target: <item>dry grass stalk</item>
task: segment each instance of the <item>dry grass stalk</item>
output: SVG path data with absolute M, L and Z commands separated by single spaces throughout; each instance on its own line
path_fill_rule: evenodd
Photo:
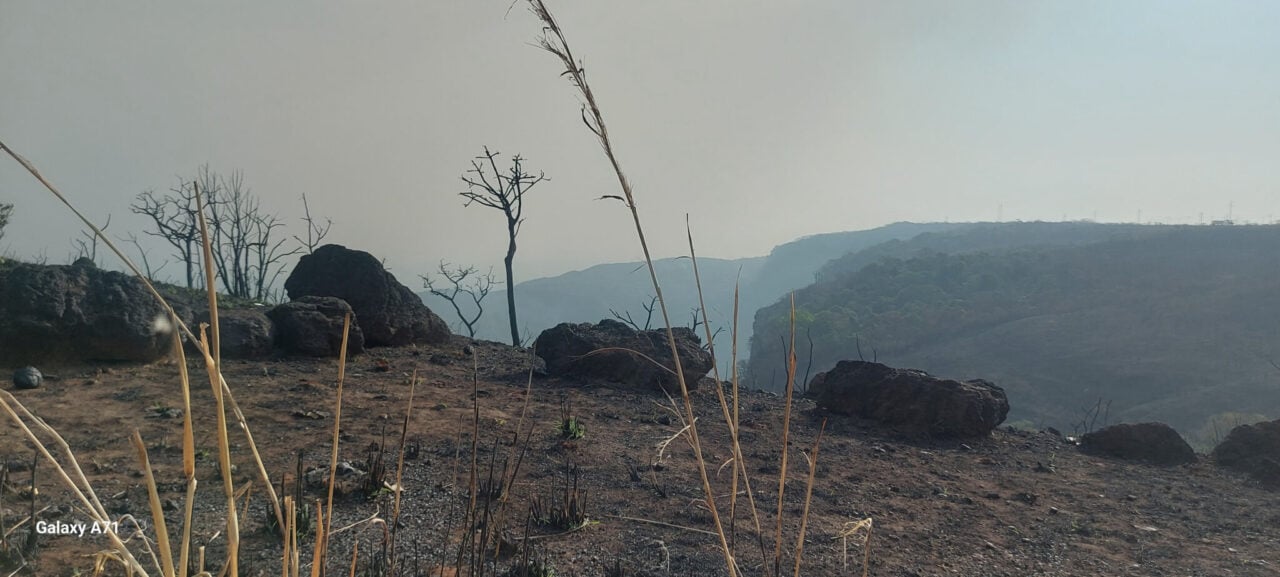
M 795 313 L 794 292 L 790 297 L 790 323 L 791 345 L 788 350 L 788 360 L 783 423 L 777 505 L 775 538 L 774 575 L 780 575 L 782 543 L 783 510 L 788 462 L 788 446 L 796 361 L 794 350 L 795 334 Z
M 848 567 L 847 542 L 849 537 L 856 535 L 859 531 L 864 531 L 863 548 L 864 548 L 863 563 L 863 577 L 867 577 L 869 570 L 869 543 L 873 527 L 873 522 L 872 518 L 867 518 L 857 521 L 845 523 L 845 528 L 841 533 L 837 534 L 835 538 L 840 539 L 842 543 L 842 560 L 844 572 L 848 572 Z
M 204 199 L 199 187 L 199 183 L 193 181 L 193 188 L 197 204 L 198 219 L 201 236 L 203 240 L 202 247 L 204 263 L 206 292 L 210 314 L 210 327 L 212 343 L 212 357 L 216 368 L 220 369 L 220 337 L 216 289 L 214 287 L 216 280 L 212 250 L 205 211 Z
M 284 535 L 282 557 L 282 573 L 283 577 L 292 577 L 296 575 L 296 569 L 291 565 L 292 551 L 296 541 L 296 534 L 294 525 L 296 521 L 295 506 L 291 495 L 287 495 L 284 499 L 285 513 L 285 524 L 282 526 Z
M 712 371 L 716 385 L 715 389 L 718 401 L 722 410 L 724 420 L 729 428 L 734 465 L 731 483 L 730 498 L 730 547 L 733 548 L 735 539 L 734 527 L 738 489 L 738 474 L 741 473 L 763 562 L 766 556 L 761 525 L 758 513 L 739 440 L 736 359 L 738 310 L 738 286 L 735 282 L 734 313 L 732 331 L 733 359 L 733 406 L 732 413 L 724 395 L 717 363 L 714 344 L 714 334 L 711 330 L 701 284 L 695 249 L 690 226 L 686 214 L 686 226 L 691 260 L 707 344 L 712 360 Z
M 323 573 L 325 556 L 326 544 L 328 538 L 326 512 L 324 507 L 324 503 L 317 499 L 315 504 L 316 512 L 316 526 L 315 547 L 312 560 L 311 577 L 320 577 Z
M 807 481 L 806 492 L 798 538 L 795 550 L 794 576 L 799 577 L 805 537 L 813 488 L 816 474 L 820 444 L 825 429 L 826 419 L 823 420 L 812 450 L 812 456 L 808 458 L 809 464 L 809 473 Z
M 388 573 L 394 575 L 396 559 L 394 555 L 396 538 L 398 532 L 402 492 L 403 492 L 402 479 L 406 448 L 407 432 L 411 417 L 415 390 L 418 379 L 418 373 L 415 367 L 411 379 L 410 388 L 399 446 L 396 476 L 393 489 L 394 499 L 391 521 L 392 530 L 390 534 L 392 557 L 389 561 Z
M 214 397 L 217 423 L 216 431 L 219 454 L 219 465 L 223 482 L 223 487 L 227 502 L 227 514 L 226 529 L 228 546 L 226 566 L 231 577 L 238 577 L 239 524 L 231 468 L 229 440 L 227 435 L 225 405 L 221 381 L 217 366 L 212 356 L 205 352 L 204 357 Z M 200 331 L 200 341 L 205 351 L 210 350 L 203 325 Z
M 190 390 L 190 381 L 185 354 L 182 345 L 180 333 L 175 329 L 171 334 L 175 361 L 178 367 L 183 401 L 183 438 L 182 442 L 183 458 L 183 474 L 188 487 L 183 520 L 183 531 L 179 554 L 178 577 L 187 577 L 190 541 L 192 525 L 191 520 L 194 501 L 194 494 L 197 483 L 195 475 L 195 460 L 194 437 L 191 413 Z M 170 315 L 171 326 L 177 327 L 176 315 Z
M 478 361 L 479 351 L 473 349 L 472 357 L 473 365 L 473 425 L 471 435 L 471 459 L 469 479 L 469 503 L 465 518 L 468 529 L 461 540 L 455 567 L 457 572 L 461 573 L 464 554 L 468 553 L 469 566 L 473 574 L 476 566 L 475 545 L 473 541 L 477 524 L 476 513 L 479 494 L 478 467 L 478 443 L 480 415 L 479 406 Z
M 585 101 L 582 113 L 584 122 L 597 138 L 613 168 L 624 196 L 624 201 L 631 213 L 635 228 L 650 275 L 650 279 L 666 326 L 667 340 L 675 366 L 688 421 L 691 425 L 689 431 L 707 504 L 713 520 L 730 577 L 737 577 L 737 568 L 720 520 L 696 428 L 693 424 L 694 414 L 669 315 L 644 232 L 631 186 L 622 169 L 614 152 L 603 117 L 595 97 L 585 77 L 585 70 L 579 60 L 574 57 L 561 29 L 542 0 L 529 0 L 534 13 L 545 25 L 540 43 L 541 47 L 558 58 L 565 67 L 564 75 L 569 77 Z
M 317 531 L 317 565 L 322 567 L 325 561 L 324 556 L 327 551 L 327 540 L 331 530 L 334 489 L 336 481 L 336 472 L 339 450 L 339 437 L 342 414 L 342 403 L 348 340 L 352 316 L 349 311 L 344 317 L 344 321 L 338 365 L 338 378 L 335 405 L 335 410 L 328 483 L 327 504 L 327 520 L 322 531 Z M 313 574 L 317 569 L 313 566 Z
M 655 525 L 660 526 L 677 529 L 684 531 L 714 536 L 717 535 L 713 532 L 704 530 L 680 525 L 653 520 L 641 518 L 619 515 L 609 515 L 607 514 L 603 516 L 612 518 Z
M 179 573 L 179 577 L 186 577 L 188 568 L 192 526 L 191 521 L 193 512 L 195 497 L 195 493 L 198 483 L 193 473 L 188 479 L 184 513 L 184 518 L 183 535 L 178 569 Z
M 162 575 L 166 577 L 176 577 L 167 528 L 152 469 L 148 457 L 145 445 L 139 431 L 135 429 L 131 437 L 131 441 L 136 451 L 146 482 L 152 518 L 156 532 L 156 540 L 159 551 Z

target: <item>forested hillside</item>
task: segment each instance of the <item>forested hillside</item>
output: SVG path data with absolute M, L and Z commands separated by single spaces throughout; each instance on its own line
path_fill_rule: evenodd
M 896 223 L 869 230 L 826 233 L 804 237 L 775 247 L 767 257 L 735 259 L 699 258 L 705 299 L 714 328 L 724 327 L 724 336 L 732 322 L 734 283 L 740 283 L 740 355 L 745 358 L 754 311 L 776 300 L 781 295 L 814 282 L 816 270 L 833 259 L 895 239 L 910 238 L 925 232 L 951 230 L 973 225 L 937 223 Z M 541 331 L 562 322 L 594 322 L 611 317 L 610 309 L 631 317 L 643 326 L 653 290 L 643 262 L 601 264 L 587 269 L 518 283 L 516 293 L 521 333 L 536 337 Z M 688 327 L 698 302 L 690 259 L 683 258 L 655 260 L 673 322 Z M 496 286 L 484 302 L 485 310 L 477 326 L 477 337 L 501 341 L 510 340 L 504 287 Z M 451 306 L 443 299 L 425 292 L 420 294 L 429 307 L 465 335 Z M 467 315 L 475 315 L 469 301 L 460 303 Z M 728 360 L 728 339 L 721 340 L 723 355 Z M 654 328 L 661 325 L 661 316 L 656 311 L 652 320 Z
M 1161 420 L 1194 434 L 1216 413 L 1280 414 L 1280 236 L 1277 226 L 1174 227 L 1021 223 L 918 237 L 910 242 L 888 243 L 828 264 L 817 283 L 795 293 L 800 373 L 822 371 L 842 359 L 865 357 L 950 377 L 991 379 L 1007 389 L 1013 409 L 1009 419 L 1070 430 L 1087 417 L 1085 409 L 1110 403 L 1095 422 Z M 756 386 L 778 390 L 783 380 L 781 339 L 788 327 L 788 305 L 783 300 L 757 313 L 748 380 Z M 810 369 L 808 337 L 814 342 Z

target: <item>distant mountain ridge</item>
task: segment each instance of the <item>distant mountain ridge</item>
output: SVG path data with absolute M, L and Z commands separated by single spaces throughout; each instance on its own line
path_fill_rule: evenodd
M 1086 408 L 1108 402 L 1111 421 L 1163 420 L 1185 431 L 1194 430 L 1215 414 L 1241 412 L 1280 416 L 1280 329 L 1280 226 L 1156 226 L 1079 223 L 1009 223 L 920 235 L 908 241 L 885 243 L 828 263 L 818 274 L 818 282 L 796 292 L 800 372 L 808 366 L 808 335 L 814 339 L 812 374 L 845 359 L 867 358 L 956 378 L 987 378 L 1007 388 L 1013 409 L 1010 418 L 1070 430 Z M 780 301 L 757 312 L 747 384 L 777 390 L 783 373 L 779 338 L 788 330 L 789 304 Z
M 717 340 L 722 362 L 727 362 L 735 282 L 740 282 L 739 355 L 745 358 L 751 333 L 751 320 L 757 309 L 775 301 L 791 290 L 810 284 L 819 268 L 832 259 L 891 240 L 910 238 L 922 233 L 951 230 L 968 226 L 963 224 L 903 222 L 867 230 L 816 234 L 775 247 L 768 256 L 737 259 L 698 258 L 704 293 L 713 328 L 725 328 Z M 654 294 L 643 262 L 602 264 L 552 277 L 534 279 L 518 283 L 516 294 L 521 333 L 531 342 L 541 331 L 563 322 L 594 322 L 611 317 L 610 309 L 627 314 L 643 326 L 645 314 L 643 307 Z M 697 299 L 690 259 L 683 257 L 655 261 L 673 323 L 688 327 Z M 477 338 L 506 342 L 509 338 L 505 290 L 494 290 L 484 302 L 485 311 L 477 327 Z M 460 330 L 453 308 L 443 299 L 425 292 L 419 293 L 430 308 Z M 661 317 L 655 310 L 653 326 L 661 326 Z

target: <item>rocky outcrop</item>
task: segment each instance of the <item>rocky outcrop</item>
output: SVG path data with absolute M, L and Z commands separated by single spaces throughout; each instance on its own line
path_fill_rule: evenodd
M 261 359 L 271 356 L 276 342 L 276 330 L 273 322 L 263 311 L 255 309 L 228 309 L 219 311 L 219 329 L 220 351 L 222 357 L 232 359 Z M 210 319 L 208 312 L 204 311 L 197 318 L 197 323 L 208 323 Z M 339 336 L 341 329 L 341 317 L 339 317 Z
M 576 324 L 562 323 L 541 333 L 534 344 L 535 354 L 545 360 L 548 374 L 579 380 L 599 380 L 632 385 L 645 388 L 664 389 L 673 394 L 679 390 L 665 330 L 638 331 L 618 321 L 603 320 L 596 324 L 586 323 Z M 711 355 L 702 349 L 700 340 L 691 329 L 682 327 L 673 329 L 687 385 L 691 390 L 712 367 Z M 658 366 L 644 357 L 657 361 L 662 366 Z
M 1080 442 L 1080 450 L 1085 453 L 1159 465 L 1176 465 L 1195 462 L 1197 458 L 1193 448 L 1171 427 L 1163 423 L 1116 424 L 1082 436 Z
M 296 300 L 308 296 L 335 297 L 346 301 L 355 313 L 368 346 L 400 346 L 412 343 L 437 344 L 446 342 L 451 334 L 446 323 L 423 304 L 420 298 L 388 272 L 377 259 L 367 252 L 348 249 L 339 245 L 325 245 L 302 257 L 284 284 L 290 300 Z
M 276 326 L 276 344 L 287 354 L 322 357 L 338 357 L 341 347 L 344 317 L 353 310 L 344 300 L 333 297 L 322 297 L 306 296 L 294 301 L 276 306 L 266 314 Z M 361 327 L 353 320 L 349 333 L 347 351 L 350 356 L 364 352 L 365 339 Z
M 1248 474 L 1260 482 L 1264 487 L 1274 490 L 1280 490 L 1280 420 L 1246 425 L 1242 425 L 1232 429 L 1224 440 L 1215 447 L 1211 455 L 1218 465 Z
M 139 279 L 119 272 L 100 270 L 85 258 L 70 266 L 7 263 L 0 270 L 0 363 L 19 364 L 46 361 L 154 361 L 166 355 L 171 347 L 171 337 L 164 323 L 157 323 L 155 319 L 163 317 L 163 309 Z
M 866 418 L 905 432 L 942 437 L 969 437 L 986 435 L 1006 418 L 1010 407 L 1003 389 L 985 380 L 958 381 L 936 378 L 920 370 L 898 369 L 877 363 L 860 361 L 841 361 L 832 370 L 816 375 L 810 382 L 807 394 L 815 399 L 819 407 L 835 413 Z

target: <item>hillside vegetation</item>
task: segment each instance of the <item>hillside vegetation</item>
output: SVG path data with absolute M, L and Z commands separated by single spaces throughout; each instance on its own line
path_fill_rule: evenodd
M 1071 431 L 1091 423 L 1161 420 L 1192 434 L 1213 435 L 1202 430 L 1211 417 L 1223 413 L 1280 414 L 1280 347 L 1276 327 L 1280 325 L 1280 226 L 1172 227 L 1119 225 L 1019 223 L 924 235 L 910 241 L 888 243 L 837 260 L 824 267 L 818 282 L 795 293 L 800 375 L 809 367 L 807 335 L 813 339 L 811 373 L 828 369 L 839 360 L 863 357 L 958 378 L 987 378 L 1007 388 L 1013 409 L 1009 419 Z M 788 323 L 788 303 L 781 301 L 757 313 L 748 382 L 774 391 L 782 386 L 782 342 Z
M 737 259 L 699 258 L 704 294 L 713 328 L 725 327 L 725 335 L 732 323 L 734 282 L 740 282 L 740 355 L 746 356 L 752 316 L 757 309 L 773 302 L 786 293 L 812 283 L 818 270 L 833 259 L 892 240 L 911 238 L 926 232 L 951 230 L 970 225 L 937 223 L 895 223 L 874 229 L 818 234 L 801 238 L 775 247 L 768 256 Z M 611 317 L 610 308 L 624 315 L 628 313 L 643 326 L 646 314 L 643 307 L 651 301 L 652 291 L 643 262 L 603 264 L 553 277 L 535 279 L 517 284 L 517 304 L 521 330 L 533 340 L 541 331 L 563 322 L 594 322 Z M 674 324 L 688 326 L 698 302 L 691 262 L 688 258 L 671 258 L 654 261 Z M 477 338 L 504 341 L 509 324 L 505 305 L 505 290 L 496 286 L 485 301 L 485 311 L 477 325 Z M 423 292 L 421 296 L 427 305 L 453 323 L 457 321 L 449 304 L 442 298 Z M 660 313 L 654 312 L 653 327 L 661 325 Z M 468 315 L 475 310 L 466 303 L 461 303 Z

